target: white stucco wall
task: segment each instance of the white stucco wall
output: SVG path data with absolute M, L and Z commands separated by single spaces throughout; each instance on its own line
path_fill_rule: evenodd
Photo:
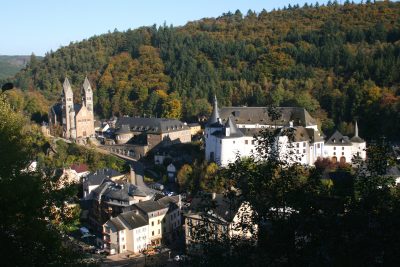
M 352 146 L 350 145 L 343 145 L 339 143 L 338 144 L 332 145 L 325 144 L 324 149 L 324 157 L 327 158 L 331 159 L 332 161 L 333 157 L 336 157 L 337 158 L 337 162 L 340 162 L 340 158 L 343 157 L 345 157 L 346 163 L 351 163 L 352 157 Z
M 148 227 L 146 224 L 145 226 L 136 228 L 132 230 L 133 238 L 133 250 L 135 253 L 139 253 L 141 250 L 146 249 L 148 244 L 149 244 L 148 233 Z

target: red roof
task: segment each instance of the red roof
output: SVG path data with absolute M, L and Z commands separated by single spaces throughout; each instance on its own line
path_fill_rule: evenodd
M 73 164 L 71 167 L 71 169 L 76 171 L 77 173 L 81 173 L 89 171 L 89 169 L 87 165 L 83 163 L 78 163 L 80 164 Z

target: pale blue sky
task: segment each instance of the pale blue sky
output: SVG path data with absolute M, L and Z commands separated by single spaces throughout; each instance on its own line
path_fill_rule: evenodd
M 293 5 L 297 3 L 302 6 L 305 2 L 312 3 L 317 1 L 289 0 L 199 0 L 194 1 L 184 0 L 143 0 L 137 1 L 129 0 L 18 0 L 5 0 L 0 3 L 0 12 L 2 19 L 0 30 L 0 55 L 28 55 L 33 52 L 37 55 L 43 55 L 51 49 L 55 51 L 61 46 L 67 45 L 72 41 L 77 41 L 112 31 L 116 28 L 120 31 L 156 24 L 161 25 L 165 22 L 169 25 L 179 26 L 191 21 L 200 19 L 204 17 L 217 17 L 229 11 L 233 12 L 239 9 L 245 15 L 249 9 L 259 12 L 264 8 L 269 11 L 289 4 Z M 318 3 L 325 3 L 328 1 L 322 0 Z

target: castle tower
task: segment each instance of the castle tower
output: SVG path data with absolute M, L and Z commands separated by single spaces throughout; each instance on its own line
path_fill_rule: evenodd
M 65 138 L 70 138 L 70 131 L 71 127 L 70 112 L 71 109 L 74 109 L 73 96 L 73 92 L 70 84 L 68 78 L 66 78 L 63 84 L 62 99 L 62 116 L 63 134 Z
M 82 105 L 84 105 L 87 107 L 88 111 L 93 112 L 93 92 L 89 81 L 87 77 L 85 77 L 85 78 L 82 89 Z

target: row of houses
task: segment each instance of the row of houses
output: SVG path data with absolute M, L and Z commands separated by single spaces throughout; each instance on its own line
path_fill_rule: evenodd
M 181 203 L 180 196 L 165 196 L 157 200 L 150 200 L 137 203 L 129 207 L 131 210 L 123 212 L 116 216 L 111 218 L 103 224 L 103 232 L 104 249 L 110 253 L 122 253 L 126 252 L 135 253 L 139 253 L 147 248 L 161 245 L 163 243 L 173 242 L 178 235 L 178 232 L 182 224 L 181 215 Z

